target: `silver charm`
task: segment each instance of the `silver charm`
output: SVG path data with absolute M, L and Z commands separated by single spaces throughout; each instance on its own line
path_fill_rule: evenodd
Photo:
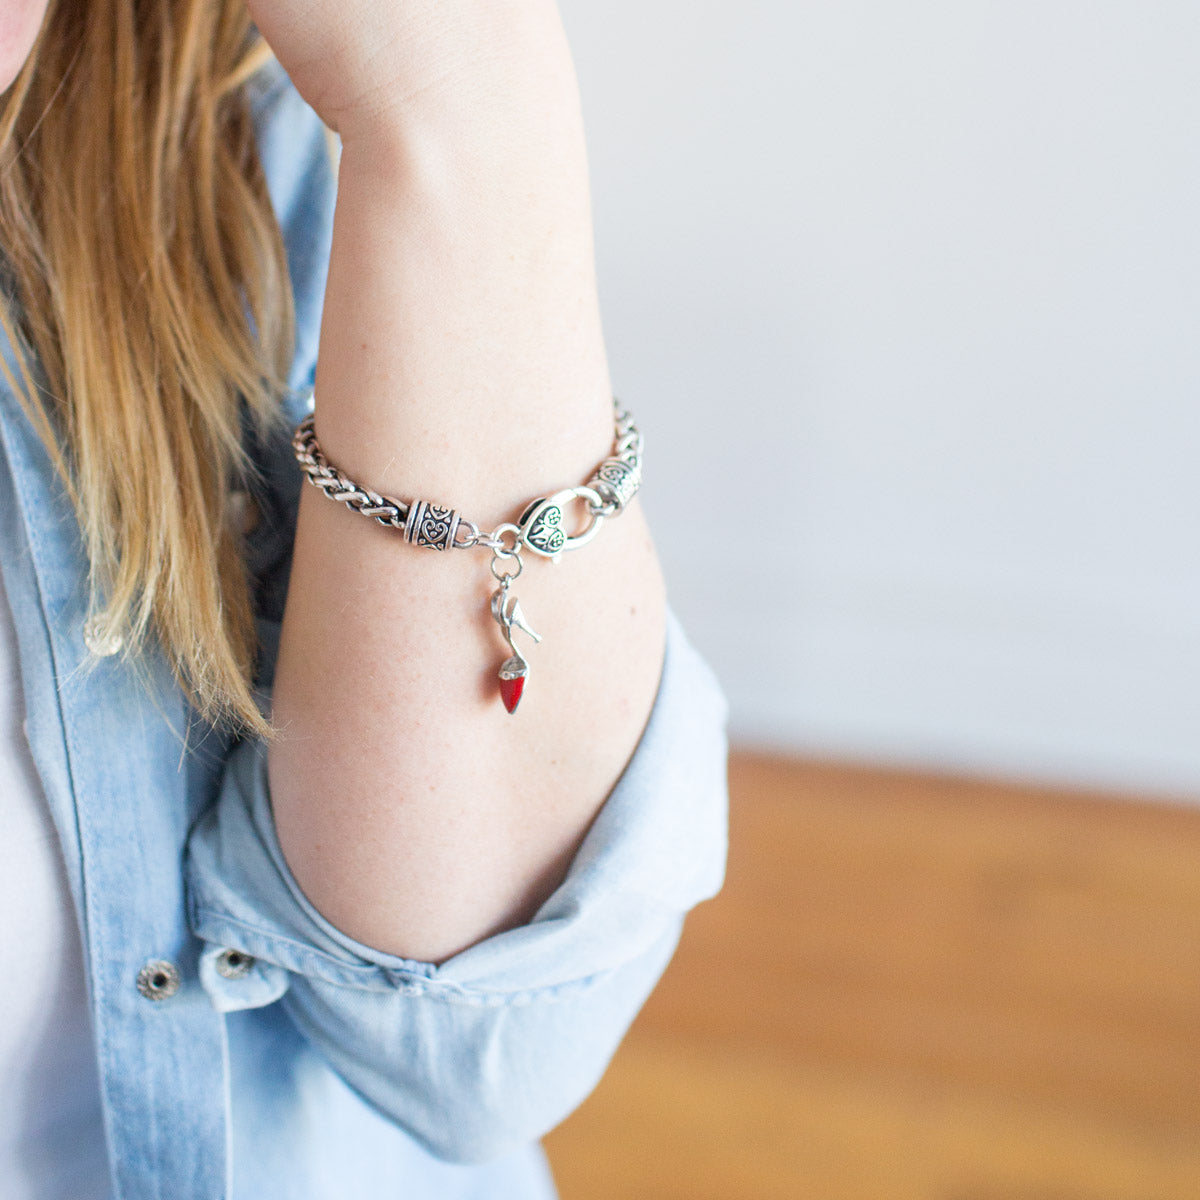
M 490 605 L 492 615 L 499 625 L 512 653 L 501 665 L 498 676 L 500 695 L 506 709 L 510 714 L 515 711 L 520 701 L 529 672 L 529 665 L 516 647 L 513 637 L 513 628 L 520 629 L 538 643 L 543 639 L 529 625 L 516 596 L 509 593 L 510 582 L 519 574 L 522 567 L 520 557 L 514 554 L 518 569 L 510 573 L 500 573 L 495 569 L 500 556 L 494 558 L 492 564 L 493 575 L 500 580 L 500 586 L 492 593 Z

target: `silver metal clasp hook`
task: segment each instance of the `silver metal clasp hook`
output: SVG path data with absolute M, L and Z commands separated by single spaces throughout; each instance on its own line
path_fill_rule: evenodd
M 561 490 L 548 497 L 534 500 L 526 509 L 519 520 L 522 544 L 535 553 L 556 561 L 563 551 L 576 548 L 591 540 L 599 530 L 604 518 L 598 510 L 604 509 L 605 501 L 595 489 L 585 485 Z M 568 534 L 562 527 L 566 507 L 575 499 L 584 499 L 588 505 L 590 519 L 588 525 L 578 533 Z

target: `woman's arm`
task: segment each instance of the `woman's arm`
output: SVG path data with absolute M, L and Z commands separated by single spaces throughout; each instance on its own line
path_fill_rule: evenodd
M 596 293 L 584 142 L 573 68 L 555 5 L 544 1 L 362 6 L 361 28 L 330 30 L 330 61 L 359 84 L 335 90 L 312 45 L 289 42 L 288 1 L 253 5 L 260 26 L 302 92 L 343 136 L 338 199 L 316 379 L 318 433 L 327 456 L 353 478 L 383 493 L 448 503 L 485 528 L 513 519 L 530 498 L 585 481 L 613 442 L 611 398 Z M 508 651 L 487 608 L 494 582 L 485 549 L 436 554 L 304 489 L 274 694 L 274 716 L 283 733 L 268 755 L 272 803 L 280 844 L 297 882 L 328 921 L 359 941 L 407 958 L 440 962 L 491 933 L 525 921 L 553 890 L 638 742 L 655 696 L 662 663 L 666 598 L 653 545 L 637 500 L 592 541 L 555 564 L 530 556 L 514 591 L 542 642 L 529 650 L 530 682 L 517 713 L 509 716 L 496 698 L 496 669 Z M 370 71 L 333 47 L 368 44 Z

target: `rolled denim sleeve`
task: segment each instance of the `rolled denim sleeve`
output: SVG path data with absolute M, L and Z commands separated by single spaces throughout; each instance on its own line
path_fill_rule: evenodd
M 207 946 L 200 975 L 215 1005 L 227 1011 L 279 1001 L 345 1081 L 439 1157 L 462 1162 L 484 1161 L 545 1133 L 587 1096 L 674 951 L 686 911 L 722 885 L 726 845 L 726 698 L 714 674 L 668 608 L 664 667 L 650 717 L 628 765 L 598 813 L 563 882 L 527 925 L 494 935 L 438 965 L 387 955 L 349 938 L 324 919 L 304 896 L 285 863 L 271 817 L 264 744 L 247 740 L 231 750 L 218 799 L 192 828 L 185 861 L 190 921 Z

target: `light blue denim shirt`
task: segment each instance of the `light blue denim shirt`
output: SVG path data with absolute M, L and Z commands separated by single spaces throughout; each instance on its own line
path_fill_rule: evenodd
M 289 873 L 273 831 L 262 743 L 200 733 L 164 662 L 151 654 L 143 674 L 85 634 L 85 562 L 77 525 L 45 450 L 7 386 L 1 384 L 0 565 L 16 622 L 30 745 L 62 845 L 81 925 L 115 1196 L 123 1200 L 376 1200 L 534 1200 L 554 1194 L 537 1139 L 586 1097 L 674 950 L 685 911 L 720 888 L 725 854 L 727 704 L 717 680 L 669 610 L 664 670 L 648 725 L 563 882 L 528 925 L 491 937 L 438 966 L 383 954 L 340 933 L 312 908 Z M 299 326 L 286 404 L 292 422 L 301 418 L 311 397 L 336 188 L 322 125 L 275 64 L 252 81 L 262 160 L 289 254 Z M 285 436 L 253 450 L 265 481 L 256 498 L 262 519 L 246 540 L 264 650 L 263 688 L 269 688 L 301 480 Z M 186 753 L 180 734 L 192 722 Z

